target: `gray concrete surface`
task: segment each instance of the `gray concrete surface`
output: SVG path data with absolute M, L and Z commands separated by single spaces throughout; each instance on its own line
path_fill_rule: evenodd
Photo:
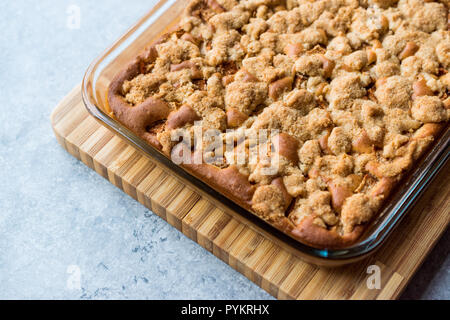
M 50 113 L 59 100 L 79 82 L 90 62 L 154 4 L 154 0 L 147 1 L 139 0 L 128 1 L 112 0 L 95 1 L 81 0 L 62 1 L 52 0 L 30 1 L 3 1 L 0 13 L 0 262 L 0 299 L 169 299 L 271 299 L 268 294 L 186 237 L 62 150 L 54 139 L 49 120 Z M 449 299 L 449 235 L 448 231 L 405 292 L 403 298 L 432 299 Z M 71 5 L 77 6 L 81 12 L 80 29 L 72 29 L 73 23 Z

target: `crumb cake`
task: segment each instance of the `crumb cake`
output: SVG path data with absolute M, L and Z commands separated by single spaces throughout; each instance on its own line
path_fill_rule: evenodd
M 115 77 L 109 87 L 108 103 L 115 117 L 136 134 L 169 157 L 173 157 L 182 144 L 172 138 L 174 133 L 183 130 L 191 140 L 197 127 L 203 132 L 210 129 L 220 132 L 221 144 L 231 139 L 235 150 L 247 155 L 256 142 L 250 138 L 236 140 L 236 132 L 252 133 L 262 129 L 269 131 L 270 140 L 265 145 L 268 156 L 276 159 L 276 170 L 268 174 L 262 172 L 268 161 L 236 161 L 227 153 L 214 162 L 182 163 L 182 167 L 251 212 L 303 243 L 319 248 L 341 248 L 354 243 L 391 193 L 395 186 L 447 126 L 450 115 L 450 60 L 449 1 L 399 0 L 191 0 L 176 28 L 155 41 Z M 195 148 L 188 151 L 192 157 L 197 153 Z M 207 141 L 200 147 L 208 149 Z

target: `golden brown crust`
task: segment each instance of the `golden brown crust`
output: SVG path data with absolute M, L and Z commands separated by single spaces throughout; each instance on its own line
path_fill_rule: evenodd
M 367 133 L 366 130 L 362 129 L 360 134 L 357 135 L 354 139 L 352 143 L 352 147 L 355 152 L 362 153 L 372 153 L 374 150 L 374 143 L 370 138 Z
M 244 113 L 234 108 L 228 108 L 227 112 L 226 113 L 227 119 L 227 123 L 228 127 L 233 128 L 234 128 L 238 127 L 248 119 L 248 116 Z
M 417 140 L 430 138 L 437 138 L 442 129 L 445 127 L 445 124 L 437 123 L 425 123 L 421 128 L 416 131 L 412 137 L 413 140 Z
M 186 105 L 182 105 L 178 110 L 174 111 L 173 111 L 168 115 L 166 123 L 166 127 L 169 131 L 170 130 L 182 127 L 187 124 L 191 124 L 195 122 L 196 120 L 200 120 L 201 119 L 197 114 L 190 106 Z
M 180 165 L 187 169 L 198 178 L 209 183 L 214 188 L 219 190 L 226 195 L 245 208 L 250 209 L 251 207 L 251 200 L 255 191 L 255 187 L 249 183 L 248 178 L 240 172 L 236 166 L 232 165 L 224 169 L 205 163 L 196 164 L 194 159 L 195 155 L 193 153 L 187 156 L 191 158 L 191 163 L 184 163 Z M 176 153 L 181 156 L 184 150 L 181 142 L 172 149 L 172 155 Z
M 282 94 L 283 92 L 287 91 L 291 91 L 292 87 L 293 79 L 292 77 L 286 77 L 273 82 L 269 85 L 269 97 L 273 99 L 273 100 L 277 100 Z
M 115 117 L 131 130 L 167 155 L 179 152 L 181 144 L 171 140 L 172 133 L 184 130 L 193 140 L 193 133 L 197 128 L 218 130 L 223 143 L 234 142 L 234 150 L 248 155 L 254 140 L 248 138 L 238 143 L 236 134 L 225 130 L 237 129 L 254 134 L 263 129 L 271 134 L 269 141 L 262 144 L 269 156 L 279 155 L 276 172 L 262 174 L 268 165 L 261 157 L 255 162 L 234 163 L 235 156 L 228 154 L 209 163 L 185 163 L 181 166 L 231 199 L 302 242 L 318 248 L 341 248 L 354 243 L 370 220 L 375 216 L 400 181 L 446 126 L 450 117 L 449 97 L 450 35 L 448 28 L 448 2 L 429 2 L 421 0 L 319 1 L 284 1 L 191 0 L 178 27 L 157 40 L 111 82 L 107 100 Z M 209 142 L 203 141 L 202 148 L 209 148 Z
M 419 49 L 419 46 L 414 42 L 407 42 L 404 49 L 403 50 L 399 55 L 399 59 L 402 60 L 414 55 Z
M 305 51 L 304 50 L 303 45 L 300 43 L 296 43 L 294 44 L 289 44 L 284 48 L 284 52 L 287 56 L 292 57 L 296 57 Z
M 212 183 L 214 187 L 231 196 L 236 199 L 247 208 L 249 208 L 255 187 L 249 183 L 247 177 L 240 173 L 238 169 L 234 166 L 231 166 L 224 169 L 221 169 L 211 165 L 205 164 L 187 164 L 186 167 L 195 173 L 201 179 Z
M 273 141 L 275 150 L 277 152 L 282 156 L 291 161 L 292 163 L 297 164 L 299 159 L 298 158 L 298 152 L 297 154 L 298 146 L 298 141 L 287 133 L 281 133 L 274 137 Z
M 284 208 L 283 212 L 285 212 L 289 207 L 293 199 L 293 198 L 288 192 L 282 178 L 279 177 L 272 180 L 271 184 L 277 186 L 281 191 L 283 196 L 284 202 Z
M 318 248 L 322 248 L 335 249 L 347 247 L 355 242 L 363 232 L 364 228 L 363 226 L 356 226 L 351 233 L 348 233 L 343 236 L 333 229 L 329 230 L 319 226 L 314 223 L 314 217 L 312 216 L 306 218 L 299 224 L 295 228 L 291 230 L 291 234 L 302 242 L 311 246 Z
M 381 196 L 383 197 L 383 199 L 387 198 L 391 191 L 395 185 L 396 181 L 394 178 L 388 177 L 382 177 L 375 185 L 372 189 L 370 195 L 375 198 Z
M 433 91 L 429 88 L 425 80 L 424 79 L 420 79 L 420 80 L 414 82 L 413 85 L 413 96 L 412 96 L 414 100 L 419 97 L 424 96 L 431 96 L 433 95 Z
M 131 130 L 148 141 L 148 142 L 160 149 L 160 144 L 156 138 L 156 134 L 148 132 L 148 128 L 158 121 L 166 119 L 169 114 L 170 110 L 166 102 L 160 99 L 149 97 L 142 103 L 135 107 L 130 106 L 123 97 L 123 92 L 122 87 L 124 82 L 130 80 L 140 74 L 142 70 L 142 63 L 147 63 L 157 58 L 156 55 L 153 45 L 141 55 L 134 60 L 128 67 L 114 78 L 110 85 L 108 93 L 108 100 L 109 106 L 117 119 L 127 126 Z
M 347 186 L 345 185 L 340 184 L 335 181 L 332 180 L 328 182 L 328 188 L 330 192 L 331 196 L 331 200 L 332 206 L 337 212 L 341 212 L 341 210 L 345 200 L 353 194 L 353 190 Z

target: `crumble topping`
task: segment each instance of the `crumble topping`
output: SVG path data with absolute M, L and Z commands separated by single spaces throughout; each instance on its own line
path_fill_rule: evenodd
M 235 128 L 255 132 L 260 129 L 279 130 L 280 134 L 274 149 L 280 156 L 278 172 L 268 176 L 261 173 L 264 162 L 237 165 L 238 172 L 245 176 L 254 189 L 251 204 L 253 210 L 264 219 L 272 221 L 286 217 L 295 225 L 312 216 L 313 225 L 345 235 L 351 233 L 356 226 L 366 223 L 375 215 L 395 184 L 420 156 L 449 119 L 450 55 L 449 0 L 434 1 L 411 0 L 192 0 L 179 24 L 180 30 L 169 34 L 154 47 L 156 55 L 142 66 L 140 75 L 122 82 L 123 99 L 134 108 L 151 98 L 165 102 L 169 112 L 156 134 L 157 142 L 168 155 L 175 144 L 170 138 L 170 132 L 184 128 L 192 135 L 199 122 L 204 129 L 219 129 L 224 143 L 232 134 L 225 129 Z M 217 168 L 230 168 L 231 160 L 226 156 Z M 247 150 L 251 141 L 247 140 L 234 147 L 240 150 Z

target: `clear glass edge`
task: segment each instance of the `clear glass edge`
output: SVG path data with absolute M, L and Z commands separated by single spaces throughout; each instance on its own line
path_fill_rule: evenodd
M 226 198 L 225 202 L 231 202 L 233 204 L 225 203 L 226 206 L 242 215 L 246 218 L 274 235 L 295 249 L 316 258 L 327 260 L 347 260 L 369 255 L 375 251 L 388 237 L 397 226 L 420 197 L 440 170 L 446 163 L 450 156 L 450 132 L 448 125 L 438 142 L 430 150 L 420 166 L 411 173 L 417 177 L 409 182 L 410 187 L 404 191 L 400 198 L 383 209 L 376 219 L 383 218 L 382 223 L 365 239 L 347 248 L 341 249 L 318 249 L 304 244 L 294 239 L 265 222 L 250 212 L 242 208 L 210 187 L 170 160 L 118 122 L 102 111 L 92 100 L 94 96 L 89 93 L 89 86 L 95 92 L 95 83 L 102 69 L 113 60 L 128 46 L 135 40 L 163 14 L 177 0 L 168 0 L 158 9 L 146 19 L 140 20 L 90 64 L 83 79 L 82 86 L 82 98 L 87 111 L 101 123 L 116 133 L 143 152 L 178 175 L 188 179 L 197 187 L 201 188 L 211 196 L 215 198 Z

